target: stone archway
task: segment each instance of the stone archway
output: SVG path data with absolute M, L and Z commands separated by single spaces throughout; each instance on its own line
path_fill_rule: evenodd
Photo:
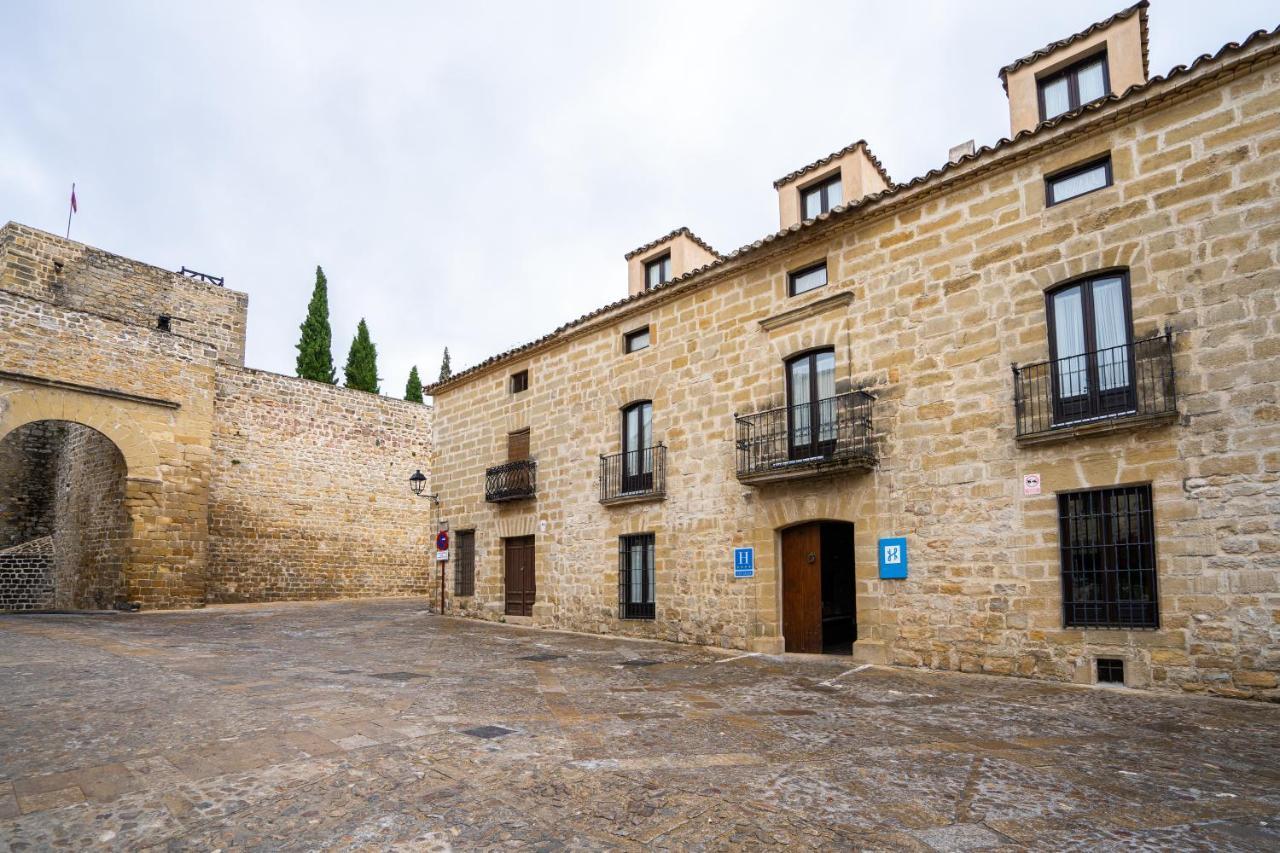
M 127 601 L 126 570 L 132 536 L 132 522 L 126 500 L 127 465 L 123 453 L 108 436 L 84 424 L 62 420 L 37 420 L 8 431 L 0 443 L 0 610 L 107 609 Z

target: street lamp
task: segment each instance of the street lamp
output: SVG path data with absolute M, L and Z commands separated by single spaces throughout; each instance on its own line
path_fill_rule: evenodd
M 410 488 L 416 496 L 428 498 L 432 503 L 435 511 L 437 531 L 439 529 L 439 500 L 437 494 L 424 494 L 427 478 L 418 468 L 409 479 Z M 444 616 L 445 608 L 445 561 L 438 561 L 440 569 L 440 615 Z

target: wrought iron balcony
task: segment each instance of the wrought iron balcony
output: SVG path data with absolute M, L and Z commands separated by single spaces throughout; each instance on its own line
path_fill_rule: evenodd
M 1028 443 L 1088 432 L 1097 432 L 1176 417 L 1176 401 L 1172 356 L 1172 335 L 1166 333 L 1131 343 L 1023 366 L 1014 365 L 1016 434 L 1019 441 Z
M 526 499 L 536 496 L 536 461 L 529 459 L 510 462 L 488 468 L 486 474 L 485 501 L 490 502 L 502 502 Z
M 600 502 L 605 504 L 665 498 L 666 448 L 661 443 L 656 446 L 600 457 Z
M 759 483 L 852 470 L 870 469 L 876 464 L 872 419 L 873 396 L 865 391 L 855 391 L 812 402 L 777 408 L 745 416 L 735 415 L 736 427 L 737 476 L 743 483 Z

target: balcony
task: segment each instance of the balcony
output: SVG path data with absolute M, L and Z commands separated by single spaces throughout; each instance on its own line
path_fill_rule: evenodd
M 1033 364 L 1013 367 L 1015 399 L 1016 436 L 1019 444 L 1029 444 L 1162 422 L 1177 417 L 1172 356 L 1172 335 L 1166 333 L 1131 343 Z
M 600 503 L 605 504 L 617 504 L 665 498 L 666 449 L 663 444 L 632 451 L 600 457 Z
M 737 477 L 742 483 L 757 484 L 873 468 L 876 463 L 872 426 L 872 408 L 875 397 L 864 391 L 854 391 L 813 402 L 778 408 L 746 416 L 736 416 Z
M 496 503 L 526 499 L 534 497 L 536 493 L 536 462 L 530 458 L 506 463 L 486 469 L 485 501 Z

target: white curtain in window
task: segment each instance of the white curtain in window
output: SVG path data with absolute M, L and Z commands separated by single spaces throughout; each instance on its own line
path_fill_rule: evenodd
M 1118 277 L 1095 280 L 1092 286 L 1099 383 L 1100 390 L 1108 390 L 1125 387 L 1129 384 L 1128 370 L 1129 366 L 1128 337 L 1126 328 L 1122 280 Z
M 791 363 L 790 373 L 792 446 L 803 446 L 811 443 L 810 419 L 811 410 L 810 404 L 810 362 L 808 358 L 803 358 Z
M 1105 58 L 1100 58 L 1094 62 L 1081 68 L 1077 73 L 1077 83 L 1080 99 L 1082 105 L 1102 97 L 1106 94 L 1103 73 Z
M 646 545 L 646 568 L 647 594 L 644 601 L 647 605 L 655 602 L 655 595 L 656 575 L 654 559 L 654 544 L 651 538 Z
M 1080 285 L 1056 293 L 1053 298 L 1054 314 L 1054 331 L 1056 347 L 1059 393 L 1061 397 L 1068 398 L 1080 396 L 1088 392 L 1088 384 L 1085 354 L 1083 306 Z
M 644 566 L 645 544 L 638 539 L 633 541 L 629 549 L 629 590 L 630 600 L 632 604 L 645 603 L 645 594 L 646 588 Z
M 835 361 L 833 353 L 821 353 L 816 356 L 818 395 L 820 403 L 819 441 L 833 441 L 836 437 L 837 420 L 835 409 Z
M 1106 186 L 1106 164 L 1100 164 L 1088 170 L 1066 178 L 1053 179 L 1050 183 L 1054 203 L 1058 203 Z
M 833 208 L 841 204 L 843 199 L 842 192 L 842 185 L 841 181 L 837 180 L 827 186 L 827 193 L 828 209 Z
M 1065 77 L 1056 80 L 1044 86 L 1042 90 L 1046 119 L 1050 119 L 1069 110 L 1069 98 L 1068 83 Z

